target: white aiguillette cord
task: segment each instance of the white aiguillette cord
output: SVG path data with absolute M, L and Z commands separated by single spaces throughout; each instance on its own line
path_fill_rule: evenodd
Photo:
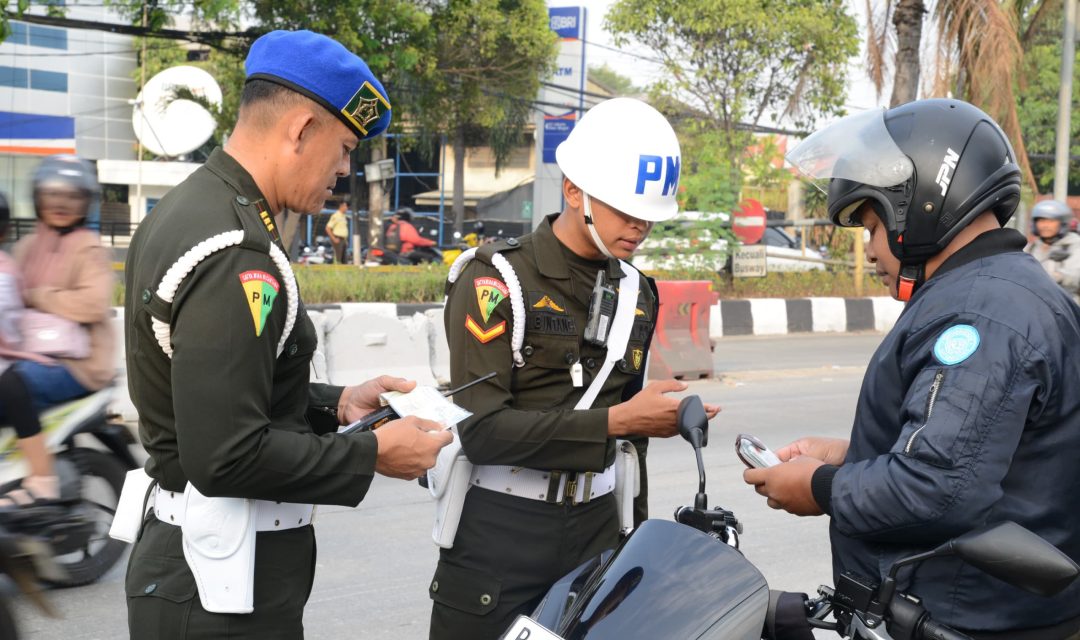
M 590 409 L 616 362 L 624 356 L 631 332 L 635 313 L 640 282 L 640 276 L 637 270 L 624 261 L 618 260 L 624 275 L 619 288 L 615 317 L 608 338 L 608 345 L 605 360 L 599 372 L 575 407 L 575 410 L 585 410 Z

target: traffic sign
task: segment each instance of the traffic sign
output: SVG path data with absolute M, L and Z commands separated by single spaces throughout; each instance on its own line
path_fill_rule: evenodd
M 755 244 L 759 242 L 764 234 L 766 219 L 766 213 L 764 207 L 758 200 L 748 199 L 733 212 L 732 221 L 733 231 L 743 244 Z

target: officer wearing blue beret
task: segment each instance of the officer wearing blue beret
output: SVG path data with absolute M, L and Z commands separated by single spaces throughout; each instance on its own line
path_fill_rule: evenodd
M 380 392 L 411 389 L 415 383 L 387 376 L 348 388 L 309 383 L 310 360 L 318 341 L 279 238 L 273 215 L 285 209 L 307 213 L 320 211 L 338 178 L 348 174 L 350 153 L 360 140 L 383 133 L 391 119 L 391 104 L 383 87 L 361 59 L 330 38 L 315 33 L 275 31 L 259 38 L 250 49 L 239 117 L 228 143 L 158 203 L 133 236 L 126 265 L 125 338 L 131 395 L 140 415 L 140 437 L 149 455 L 144 478 L 129 478 L 120 502 L 151 506 L 141 524 L 121 533 L 135 540 L 125 584 L 131 638 L 303 638 L 302 615 L 313 581 L 315 542 L 311 522 L 314 504 L 358 505 L 376 473 L 402 479 L 416 479 L 434 464 L 437 453 L 451 438 L 437 424 L 413 418 L 393 421 L 370 433 L 341 435 L 336 430 L 377 407 Z

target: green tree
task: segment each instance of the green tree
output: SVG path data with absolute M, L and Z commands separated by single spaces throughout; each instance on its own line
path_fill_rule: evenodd
M 513 149 L 520 144 L 540 82 L 552 69 L 556 51 L 556 35 L 549 29 L 547 9 L 543 0 L 448 0 L 433 6 L 428 41 L 434 62 L 433 66 L 416 75 L 409 85 L 415 121 L 422 132 L 440 132 L 448 134 L 454 157 L 453 194 L 454 230 L 461 231 L 464 218 L 464 168 L 466 147 L 485 144 L 493 149 L 497 172 Z
M 1040 191 L 1047 192 L 1052 189 L 1054 176 L 1054 160 L 1062 52 L 1063 10 L 1061 1 L 1044 1 L 1026 17 L 1023 41 L 1024 53 L 1020 84 L 1016 97 L 1020 126 L 1036 183 Z M 1070 139 L 1069 193 L 1080 193 L 1080 145 L 1080 50 L 1074 63 L 1074 72 Z
M 619 46 L 639 44 L 661 60 L 667 79 L 649 88 L 655 106 L 670 117 L 679 135 L 684 157 L 679 197 L 684 209 L 711 212 L 729 212 L 735 207 L 748 164 L 745 151 L 752 142 L 754 126 L 787 117 L 799 127 L 810 128 L 818 117 L 842 112 L 847 61 L 858 52 L 856 23 L 846 12 L 842 0 L 617 0 L 606 17 L 606 26 Z M 728 239 L 727 248 L 736 244 L 726 222 L 715 216 L 700 216 L 690 224 L 665 226 L 652 232 L 659 238 L 684 235 Z
M 759 125 L 767 116 L 775 122 L 786 115 L 799 127 L 810 127 L 818 116 L 840 113 L 845 92 L 846 61 L 858 52 L 856 22 L 845 12 L 843 0 L 617 0 L 606 17 L 606 25 L 620 47 L 639 42 L 661 59 L 668 78 L 652 88 L 681 102 L 697 116 L 717 129 L 727 152 L 739 155 L 750 139 L 746 125 Z
M 615 97 L 634 97 L 640 95 L 644 90 L 634 85 L 633 80 L 620 74 L 612 68 L 605 62 L 600 66 L 589 66 L 588 71 L 589 79 L 597 83 L 612 92 Z

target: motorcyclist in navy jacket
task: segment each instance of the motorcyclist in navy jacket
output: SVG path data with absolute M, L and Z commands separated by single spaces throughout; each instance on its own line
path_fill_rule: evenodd
M 834 572 L 850 571 L 879 580 L 895 560 L 934 548 L 949 539 L 989 523 L 1012 520 L 1036 533 L 1080 561 L 1080 309 L 1031 256 L 1024 253 L 1025 237 L 1004 226 L 1018 205 L 1021 177 L 1012 148 L 998 125 L 975 106 L 955 100 L 935 99 L 850 116 L 811 136 L 789 155 L 790 162 L 813 178 L 827 179 L 828 210 L 835 225 L 865 227 L 871 236 L 866 254 L 894 296 L 908 304 L 873 356 L 864 378 L 850 441 L 808 437 L 776 451 L 783 463 L 768 469 L 746 470 L 744 478 L 775 507 L 800 515 L 829 514 Z M 1004 583 L 955 558 L 941 558 L 900 571 L 898 588 L 919 595 L 934 619 L 978 637 L 1060 639 L 1080 633 L 1080 580 L 1055 597 L 1043 598 Z

